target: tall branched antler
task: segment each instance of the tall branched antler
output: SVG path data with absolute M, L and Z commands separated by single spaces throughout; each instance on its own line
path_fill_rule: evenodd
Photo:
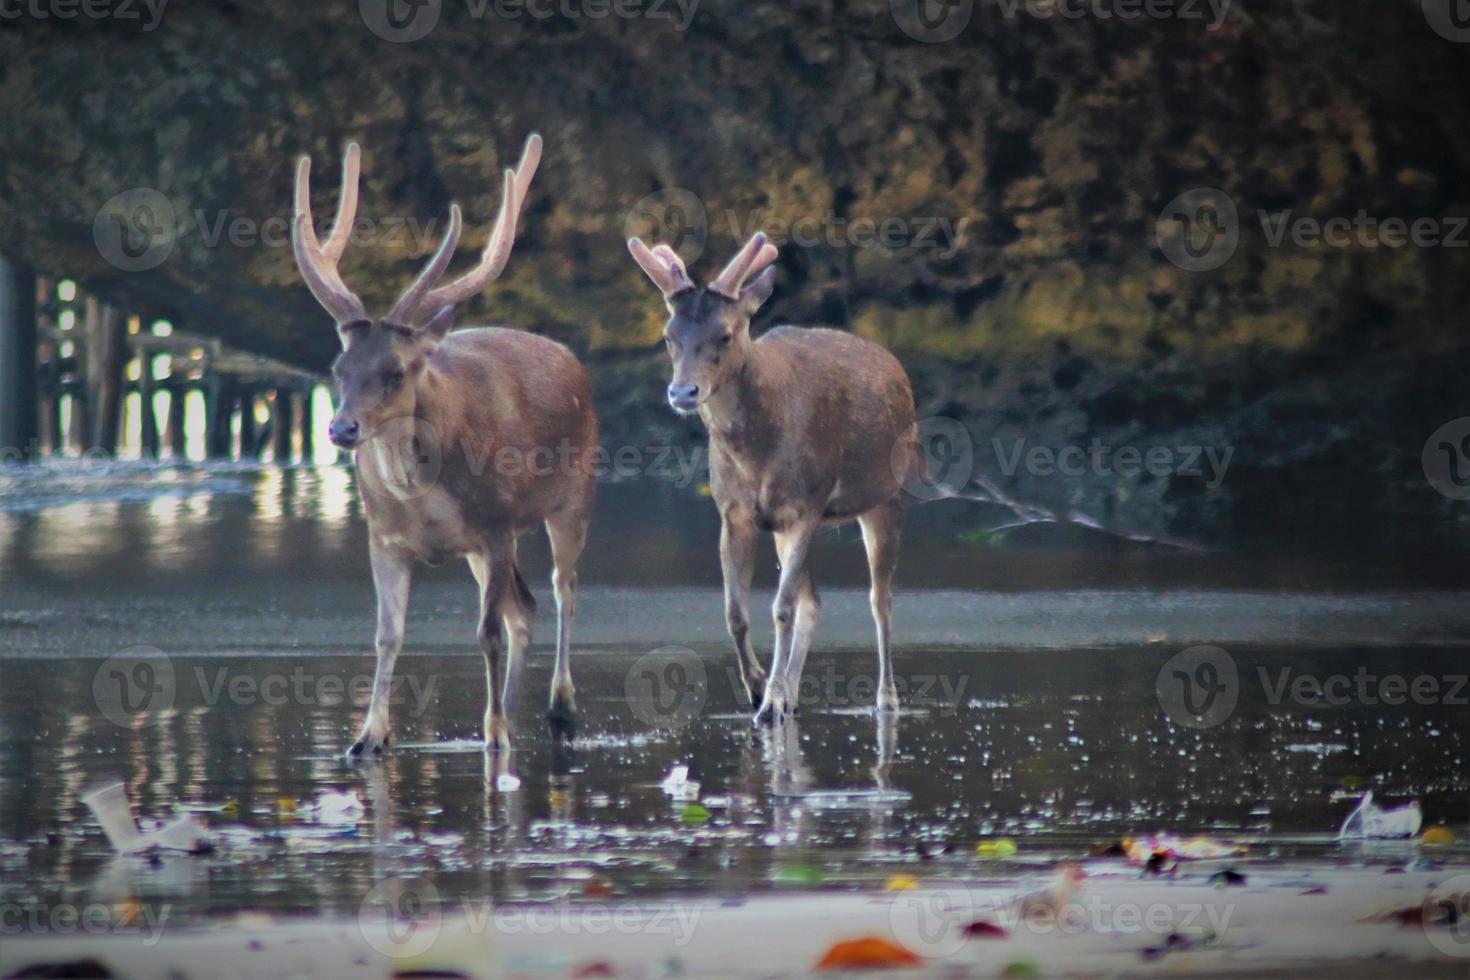
M 452 206 L 445 237 L 418 277 L 400 297 L 384 320 L 402 326 L 414 326 L 478 293 L 502 273 L 513 248 L 519 216 L 541 157 L 542 141 L 538 134 L 530 135 L 516 169 L 506 169 L 501 210 L 479 263 L 474 269 L 447 285 L 438 286 L 456 250 L 464 226 L 459 205 Z M 311 292 L 340 325 L 368 320 L 362 301 L 343 283 L 338 266 L 351 236 L 358 203 L 361 151 L 356 141 L 348 145 L 343 166 L 343 177 L 338 214 L 326 244 L 318 242 L 310 202 L 310 157 L 301 157 L 296 176 L 293 246 L 299 267 Z
M 294 217 L 292 235 L 293 248 L 298 265 L 309 288 L 317 300 L 334 318 L 339 326 L 367 319 L 364 307 L 358 296 L 345 286 L 338 270 L 338 265 L 350 239 L 357 212 L 361 150 L 356 141 L 348 144 L 343 163 L 343 175 L 337 216 L 326 244 L 320 244 L 316 233 L 310 198 L 311 159 L 307 155 L 300 159 L 296 172 Z
M 542 140 L 538 133 L 528 136 L 518 167 L 505 171 L 502 205 L 494 227 L 477 266 L 457 280 L 432 290 L 416 306 L 409 318 L 429 319 L 445 307 L 454 306 L 477 294 L 501 275 L 513 249 L 519 216 L 541 158 Z

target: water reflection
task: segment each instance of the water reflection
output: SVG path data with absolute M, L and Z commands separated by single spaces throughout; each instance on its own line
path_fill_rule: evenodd
M 554 746 L 528 708 L 515 754 L 487 757 L 473 740 L 484 700 L 475 656 L 409 657 L 400 665 L 436 692 L 428 704 L 395 716 L 400 748 L 380 764 L 350 766 L 339 758 L 362 706 L 309 693 L 276 698 L 248 682 L 291 672 L 292 662 L 274 657 L 176 657 L 176 703 L 119 727 L 92 702 L 96 659 L 0 663 L 0 852 L 22 854 L 23 873 L 0 875 L 0 901 L 18 892 L 56 896 L 78 886 L 100 897 L 127 892 L 174 897 L 182 917 L 242 909 L 349 913 L 388 874 L 430 875 L 441 895 L 540 898 L 608 889 L 619 895 L 787 886 L 791 869 L 818 868 L 829 883 L 872 881 L 950 846 L 952 856 L 927 862 L 925 875 L 963 874 L 980 837 L 1012 836 L 1026 857 L 1077 855 L 1126 833 L 1205 832 L 1254 841 L 1259 854 L 1329 855 L 1348 861 L 1384 859 L 1334 848 L 1329 837 L 1363 786 L 1389 799 L 1420 798 L 1429 823 L 1446 822 L 1466 837 L 1470 716 L 1461 705 L 1274 704 L 1256 691 L 1216 730 L 1194 731 L 1171 726 L 1152 695 L 1162 655 L 1141 650 L 1047 655 L 1047 672 L 1013 670 L 999 657 L 932 651 L 903 653 L 895 667 L 965 675 L 975 696 L 955 711 L 927 710 L 877 720 L 870 712 L 811 704 L 795 722 L 775 729 L 752 729 L 718 668 L 725 651 L 706 651 L 712 686 L 705 712 L 680 731 L 648 731 L 621 697 L 623 679 L 641 651 L 602 650 L 579 659 L 585 737 L 572 749 Z M 198 810 L 220 841 L 216 855 L 116 859 L 78 799 L 91 785 L 122 777 L 143 819 L 164 818 L 179 808 Z M 1311 654 L 1239 652 L 1243 672 L 1259 668 L 1330 672 L 1362 651 Z M 1376 662 L 1386 671 L 1453 675 L 1463 662 L 1462 651 L 1378 652 Z M 305 816 L 321 793 L 358 793 L 365 815 L 345 827 Z M 697 775 L 707 820 L 659 787 L 670 768 L 683 762 Z M 316 657 L 312 676 L 349 678 L 366 670 L 365 658 Z M 548 683 L 549 658 L 532 657 L 527 682 Z M 813 664 L 840 670 L 850 657 L 813 652 Z

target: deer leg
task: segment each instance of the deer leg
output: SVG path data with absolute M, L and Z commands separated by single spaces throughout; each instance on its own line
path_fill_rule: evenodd
M 487 706 L 484 718 L 485 749 L 492 752 L 509 751 L 511 743 L 510 713 L 505 702 L 505 692 L 514 697 L 515 661 L 529 638 L 529 619 L 521 614 L 519 609 L 507 610 L 507 604 L 514 601 L 517 573 L 509 548 L 502 546 L 487 554 L 471 556 L 469 562 L 481 589 L 481 612 L 478 638 L 486 666 Z
M 389 744 L 390 704 L 394 667 L 402 646 L 407 605 L 411 579 L 411 562 L 370 537 L 370 559 L 377 601 L 377 617 L 375 647 L 377 661 L 374 682 L 367 712 L 360 734 L 348 751 L 348 756 L 380 755 Z
M 764 695 L 766 676 L 751 647 L 749 636 L 749 595 L 753 575 L 757 530 L 749 513 L 731 509 L 722 515 L 720 553 L 724 583 L 727 627 L 734 644 L 740 681 L 747 695 L 752 709 L 759 707 Z
M 810 587 L 806 565 L 811 541 L 818 525 L 814 523 L 796 526 L 776 533 L 776 544 L 781 573 L 772 611 L 776 636 L 771 671 L 762 704 L 755 717 L 756 724 L 780 722 L 791 713 L 795 703 L 788 666 L 793 660 L 793 645 L 799 601 L 804 587 Z
M 797 583 L 797 601 L 789 655 L 785 663 L 785 676 L 786 688 L 792 700 L 792 714 L 800 712 L 800 686 L 805 662 L 816 626 L 820 617 L 821 603 L 808 565 L 802 571 Z
M 589 519 L 584 512 L 573 515 L 558 515 L 546 521 L 546 528 L 551 547 L 554 568 L 552 578 L 557 608 L 557 635 L 556 658 L 547 717 L 554 737 L 571 738 L 575 731 L 575 693 L 570 664 L 571 629 L 575 617 L 578 579 L 575 567 L 584 547 Z
M 871 581 L 870 600 L 876 630 L 879 672 L 876 708 L 879 712 L 896 712 L 899 706 L 896 687 L 893 676 L 890 636 L 891 630 L 892 583 L 897 566 L 904 507 L 902 500 L 894 500 L 861 516 L 859 520 L 869 561 Z

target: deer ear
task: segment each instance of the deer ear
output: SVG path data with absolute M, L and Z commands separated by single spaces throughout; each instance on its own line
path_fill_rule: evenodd
M 773 291 L 775 282 L 775 266 L 769 266 L 759 275 L 747 283 L 740 291 L 738 301 L 742 311 L 747 317 L 753 316 L 770 297 Z
M 419 331 L 419 336 L 434 343 L 441 341 L 451 330 L 454 324 L 454 316 L 455 310 L 453 306 L 446 306 L 437 312 Z

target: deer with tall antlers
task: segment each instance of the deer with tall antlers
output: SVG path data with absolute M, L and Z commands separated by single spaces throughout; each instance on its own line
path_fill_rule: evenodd
M 576 566 L 585 541 L 594 489 L 597 426 L 587 374 L 572 352 L 557 342 L 513 329 L 473 328 L 452 331 L 455 308 L 499 277 L 512 251 L 518 219 L 541 154 L 541 138 L 532 134 L 516 169 L 505 171 L 501 209 L 478 264 L 462 277 L 441 285 L 462 231 L 461 210 L 453 204 L 444 240 L 418 276 L 384 317 L 373 320 L 337 270 L 356 221 L 361 151 L 355 142 L 347 146 L 337 217 L 326 243 L 319 243 L 310 206 L 310 157 L 302 157 L 297 170 L 292 244 L 300 271 L 313 295 L 334 318 L 343 349 L 332 368 L 339 403 L 328 432 L 337 447 L 354 451 L 358 484 L 368 522 L 370 560 L 377 598 L 376 673 L 365 721 L 348 756 L 380 755 L 389 743 L 389 705 L 395 663 L 402 647 L 412 565 L 465 557 L 478 583 L 481 606 L 478 636 L 486 667 L 488 693 L 484 730 L 487 751 L 509 748 L 522 659 L 529 644 L 535 603 L 516 563 L 517 538 L 542 523 L 551 542 L 558 621 L 556 656 L 548 717 L 555 736 L 571 736 L 576 712 L 568 652 L 577 586 Z
M 725 588 L 727 626 L 735 646 L 738 669 L 758 723 L 778 722 L 795 711 L 803 667 L 821 609 L 809 567 L 809 551 L 819 528 L 858 521 L 870 565 L 872 613 L 876 627 L 879 668 L 877 710 L 890 713 L 898 707 L 890 650 L 892 587 L 910 481 L 920 476 L 915 409 L 909 379 L 896 358 L 882 347 L 842 331 L 779 326 L 752 340 L 749 321 L 773 292 L 778 249 L 758 232 L 707 287 L 696 286 L 675 250 L 662 244 L 650 249 L 636 237 L 627 243 L 635 260 L 662 293 L 670 315 L 663 335 L 674 365 L 666 399 L 681 414 L 698 413 L 709 432 L 711 487 L 722 521 L 720 552 Z M 781 570 L 774 604 L 775 646 L 769 674 L 762 670 L 749 641 L 748 604 L 758 530 L 773 531 Z

